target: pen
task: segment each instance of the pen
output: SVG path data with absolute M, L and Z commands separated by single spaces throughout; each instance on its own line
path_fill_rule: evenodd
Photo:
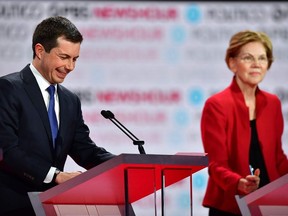
M 250 164 L 249 167 L 251 175 L 254 175 L 253 171 L 255 170 L 253 168 Z

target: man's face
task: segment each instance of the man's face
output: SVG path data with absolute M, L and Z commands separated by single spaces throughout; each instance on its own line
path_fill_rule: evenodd
M 52 84 L 61 83 L 63 82 L 67 74 L 72 71 L 75 67 L 76 60 L 78 59 L 80 51 L 80 43 L 75 43 L 68 41 L 62 37 L 57 38 L 58 46 L 54 48 L 48 53 L 43 49 L 38 56 L 39 60 L 39 68 L 38 69 L 44 78 Z

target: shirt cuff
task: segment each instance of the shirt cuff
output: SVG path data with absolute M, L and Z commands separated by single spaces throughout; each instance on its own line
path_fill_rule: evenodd
M 56 167 L 51 167 L 45 179 L 44 178 L 44 183 L 51 183 L 53 179 L 54 174 L 56 170 Z

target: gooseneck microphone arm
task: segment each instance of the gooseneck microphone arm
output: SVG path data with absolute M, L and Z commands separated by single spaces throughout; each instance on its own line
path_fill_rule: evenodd
M 139 149 L 140 154 L 146 154 L 143 145 L 144 145 L 144 141 L 140 140 L 131 132 L 120 122 L 116 119 L 113 113 L 109 110 L 103 110 L 102 109 L 101 114 L 104 118 L 108 119 L 114 124 L 124 133 L 133 141 L 133 144 L 138 146 L 138 151 Z

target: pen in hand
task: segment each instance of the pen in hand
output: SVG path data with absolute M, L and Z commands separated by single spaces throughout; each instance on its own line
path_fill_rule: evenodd
M 244 178 L 241 178 L 238 184 L 238 190 L 244 193 L 244 194 L 248 194 L 254 191 L 259 188 L 260 176 L 259 178 L 260 173 L 260 169 L 258 168 L 254 169 L 251 164 L 249 167 L 250 175 L 248 175 Z
M 250 174 L 253 175 L 254 175 L 254 169 L 250 164 L 249 166 Z

